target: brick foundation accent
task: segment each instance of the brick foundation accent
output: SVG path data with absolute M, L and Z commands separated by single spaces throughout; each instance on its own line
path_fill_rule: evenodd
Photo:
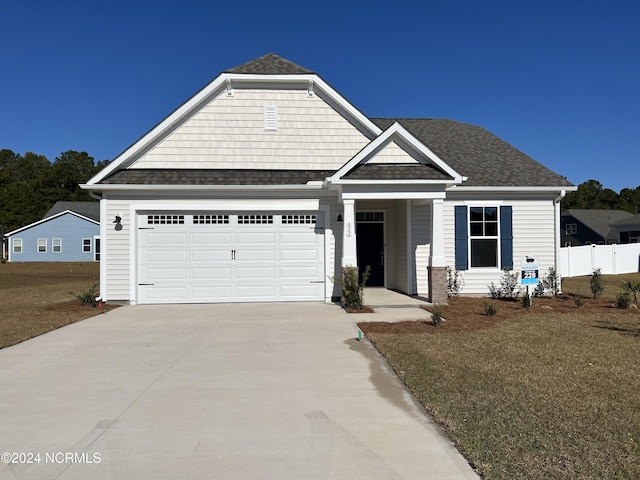
M 435 304 L 446 305 L 448 301 L 447 274 L 447 267 L 434 267 L 428 266 L 429 278 L 429 298 L 431 302 Z

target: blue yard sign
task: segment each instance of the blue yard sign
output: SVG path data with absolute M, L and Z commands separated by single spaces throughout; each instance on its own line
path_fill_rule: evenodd
M 536 286 L 539 282 L 539 268 L 538 259 L 528 257 L 522 260 L 521 277 L 520 284 L 526 286 L 531 285 Z

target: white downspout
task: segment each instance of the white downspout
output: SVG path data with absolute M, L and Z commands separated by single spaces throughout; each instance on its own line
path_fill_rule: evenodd
M 554 225 L 555 239 L 555 247 L 554 251 L 555 255 L 554 261 L 556 272 L 559 273 L 560 271 L 559 265 L 560 259 L 561 236 L 560 229 L 560 220 L 561 216 L 560 205 L 561 200 L 566 196 L 566 190 L 561 190 L 561 191 L 554 201 L 554 213 L 555 221 Z
M 106 199 L 97 195 L 92 191 L 87 191 L 91 197 L 100 201 L 100 297 L 103 303 L 108 300 L 106 295 L 107 287 L 107 265 L 105 253 L 106 253 L 106 221 Z

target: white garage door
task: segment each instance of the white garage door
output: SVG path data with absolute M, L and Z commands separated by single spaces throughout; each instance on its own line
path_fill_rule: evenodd
M 138 303 L 194 303 L 260 301 L 303 301 L 324 299 L 324 230 L 322 226 L 322 215 L 316 212 L 270 213 L 244 213 L 198 212 L 190 214 L 150 212 L 138 215 Z

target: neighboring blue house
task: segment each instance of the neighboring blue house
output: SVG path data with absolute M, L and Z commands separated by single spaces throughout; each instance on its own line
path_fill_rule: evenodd
M 6 236 L 8 240 L 8 261 L 13 262 L 63 262 L 86 261 L 100 261 L 100 247 L 99 202 L 57 202 L 42 220 L 10 232 Z

